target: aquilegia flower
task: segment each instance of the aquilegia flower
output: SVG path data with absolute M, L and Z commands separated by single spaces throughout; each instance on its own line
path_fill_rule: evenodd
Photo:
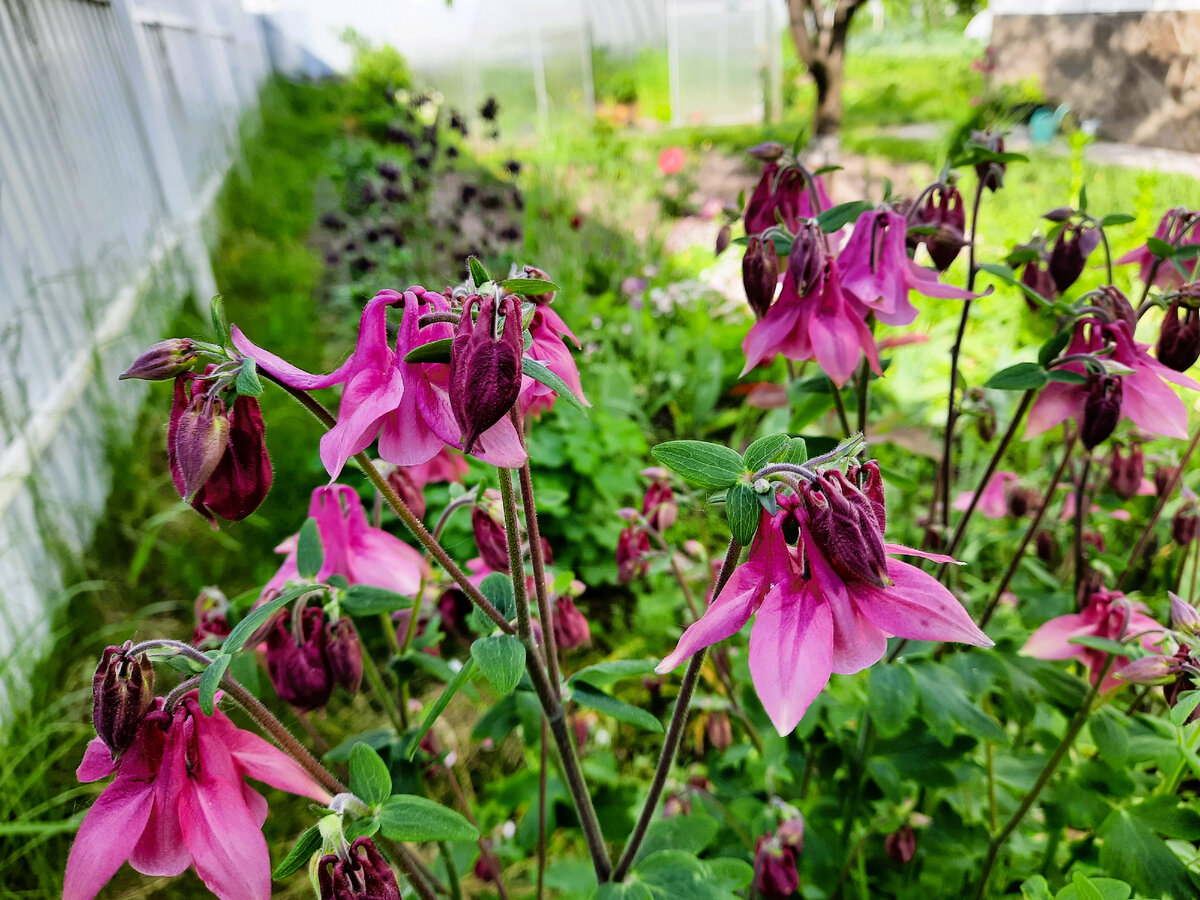
M 116 764 L 112 760 L 107 746 L 98 738 L 90 742 L 77 772 L 80 781 L 89 782 L 117 774 L 86 814 L 68 857 L 63 895 L 64 900 L 91 900 L 126 860 L 136 871 L 153 876 L 175 876 L 193 865 L 206 886 L 222 900 L 267 900 L 271 894 L 271 869 L 268 848 L 260 828 L 267 815 L 267 801 L 242 781 L 247 776 L 286 791 L 327 803 L 331 797 L 294 760 L 258 736 L 238 728 L 218 709 L 212 717 L 201 713 L 196 692 L 190 692 L 171 713 L 163 709 L 161 698 L 143 719 L 133 743 Z
M 738 568 L 703 616 L 685 631 L 676 649 L 656 669 L 663 674 L 696 652 L 735 634 L 754 616 L 749 645 L 749 665 L 756 693 L 781 736 L 792 732 L 833 673 L 853 674 L 879 661 L 886 651 L 888 636 L 935 641 L 956 641 L 982 646 L 992 645 L 951 593 L 926 572 L 888 556 L 907 553 L 946 562 L 951 559 L 883 542 L 886 515 L 877 463 L 850 466 L 848 477 L 833 469 L 804 487 L 802 496 L 779 497 L 779 511 L 773 516 L 764 511 L 746 562 Z M 797 526 L 800 538 L 794 547 L 786 543 L 785 526 Z
M 810 218 L 831 207 L 831 202 L 819 175 L 813 178 L 820 209 L 814 209 L 805 174 L 798 166 L 786 166 L 782 168 L 772 160 L 765 165 L 760 179 L 748 202 L 743 216 L 746 235 L 760 234 L 778 224 L 776 211 L 789 232 L 795 233 L 801 220 Z
M 1145 430 L 1168 437 L 1187 438 L 1187 413 L 1183 401 L 1165 381 L 1193 389 L 1200 388 L 1196 381 L 1162 364 L 1148 354 L 1148 345 L 1137 342 L 1128 323 L 1122 320 L 1107 323 L 1091 318 L 1077 321 L 1072 340 L 1063 355 L 1096 354 L 1111 347 L 1111 354 L 1102 357 L 1134 371 L 1118 378 L 1119 414 Z M 1051 382 L 1042 389 L 1030 410 L 1025 437 L 1032 437 L 1071 417 L 1083 424 L 1085 408 L 1091 391 L 1089 385 Z M 1065 370 L 1084 373 L 1084 362 L 1072 361 L 1060 367 Z
M 988 518 L 1003 518 L 1009 515 L 1009 494 L 1012 488 L 1019 483 L 1019 476 L 1013 472 L 997 470 L 989 479 L 982 492 L 976 505 L 977 511 Z M 964 491 L 957 496 L 953 504 L 954 509 L 962 511 L 968 509 L 974 497 L 975 491 Z
M 1160 639 L 1164 627 L 1148 616 L 1145 605 L 1131 601 L 1121 592 L 1102 589 L 1092 594 L 1082 612 L 1063 615 L 1047 621 L 1030 636 L 1023 649 L 1024 653 L 1042 659 L 1077 659 L 1089 669 L 1091 683 L 1095 684 L 1108 654 L 1104 651 L 1071 642 L 1074 638 L 1092 636 L 1112 640 L 1120 640 L 1139 635 L 1138 641 L 1149 651 Z M 1129 656 L 1120 656 L 1115 659 L 1100 688 L 1103 693 L 1121 684 L 1113 672 L 1129 662 Z
M 324 557 L 316 579 L 323 582 L 333 575 L 342 575 L 352 584 L 361 583 L 385 588 L 410 597 L 416 593 L 423 578 L 429 574 L 428 565 L 417 550 L 385 531 L 369 525 L 358 493 L 348 486 L 335 484 L 314 489 L 310 503 L 309 516 L 316 519 Z M 298 535 L 285 540 L 275 551 L 288 554 L 281 567 L 263 589 L 263 596 L 282 589 L 288 581 L 298 580 Z
M 1200 213 L 1180 207 L 1166 211 L 1153 236 L 1174 246 L 1182 246 L 1190 244 L 1200 244 Z M 1139 265 L 1139 278 L 1146 283 L 1157 259 L 1148 246 L 1143 245 L 1115 260 L 1115 265 L 1135 264 Z M 1154 285 L 1161 288 L 1177 287 L 1183 284 L 1185 279 L 1173 262 L 1160 261 L 1154 277 Z M 1190 277 L 1195 271 L 1196 261 L 1195 257 L 1179 261 Z

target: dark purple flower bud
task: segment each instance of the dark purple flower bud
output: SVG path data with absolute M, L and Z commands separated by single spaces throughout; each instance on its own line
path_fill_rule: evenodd
M 1015 518 L 1020 518 L 1039 509 L 1041 502 L 1041 496 L 1037 491 L 1030 488 L 1022 488 L 1018 487 L 1010 491 L 1008 497 L 1008 514 Z
M 488 121 L 493 121 L 497 116 L 499 109 L 499 105 L 494 96 L 489 96 L 481 107 L 479 111 L 482 118 Z
M 915 853 L 917 839 L 916 834 L 911 825 L 905 824 L 897 831 L 885 836 L 885 851 L 891 860 L 900 865 L 907 864 L 912 858 Z
M 128 641 L 122 646 L 111 645 L 106 647 L 93 678 L 93 720 L 97 734 L 109 749 L 114 761 L 131 745 L 137 733 L 140 722 L 154 704 L 154 671 L 147 655 L 138 657 L 131 654 L 132 642 Z
M 571 598 L 566 596 L 560 596 L 556 599 L 553 620 L 553 628 L 556 644 L 563 651 L 569 651 L 591 643 L 590 626 L 585 616 L 576 606 Z
M 393 469 L 386 476 L 388 483 L 397 493 L 418 519 L 423 519 L 427 510 L 426 500 L 423 489 L 413 478 L 409 468 L 401 466 Z
M 1053 565 L 1058 560 L 1059 548 L 1056 539 L 1050 531 L 1042 529 L 1035 536 L 1035 545 L 1037 558 L 1048 566 Z
M 332 231 L 339 232 L 345 229 L 346 225 L 343 219 L 337 213 L 329 212 L 322 215 L 319 220 L 322 226 Z
M 1090 450 L 1104 441 L 1113 433 L 1120 418 L 1123 393 L 1121 377 L 1108 375 L 1094 375 L 1089 378 L 1088 391 L 1084 406 L 1080 434 L 1085 447 Z
M 865 582 L 880 587 L 890 584 L 882 535 L 883 529 L 877 518 L 876 503 L 834 469 L 823 474 L 819 480 L 805 485 L 803 499 L 809 515 L 807 526 L 810 534 L 839 575 L 849 581 Z
M 1190 368 L 1200 357 L 1200 314 L 1195 307 L 1181 305 L 1178 299 L 1172 302 L 1165 313 L 1160 332 L 1157 348 L 1157 358 L 1163 364 L 1176 371 L 1183 372 Z M 1179 318 L 1182 310 L 1183 318 Z
M 765 900 L 784 900 L 793 896 L 799 887 L 799 875 L 793 850 L 789 847 L 781 845 L 768 834 L 758 840 L 754 863 L 755 875 L 754 887 Z
M 389 182 L 394 182 L 400 177 L 401 171 L 398 165 L 390 161 L 385 161 L 378 164 L 376 168 L 379 175 Z
M 727 249 L 731 242 L 731 226 L 727 224 L 721 227 L 716 237 L 714 251 L 716 256 L 719 256 Z
M 772 141 L 759 144 L 749 149 L 747 153 L 757 159 L 767 162 L 774 162 L 782 157 L 786 149 L 782 143 Z
M 1021 278 L 1023 284 L 1035 292 L 1044 299 L 1052 301 L 1058 296 L 1054 281 L 1047 266 L 1041 260 L 1032 260 L 1025 265 Z M 1032 300 L 1026 296 L 1028 307 L 1035 313 L 1040 311 L 1041 307 Z
M 648 524 L 661 534 L 672 526 L 676 520 L 678 511 L 678 506 L 669 482 L 665 480 L 656 480 L 650 484 L 644 495 L 642 505 L 642 513 Z
M 965 234 L 966 216 L 961 193 L 954 186 L 942 186 L 930 192 L 911 220 L 912 226 L 936 228 L 935 232 L 922 237 L 933 263 L 939 271 L 946 271 L 966 244 Z
M 1140 446 L 1134 445 L 1131 449 L 1129 455 L 1125 456 L 1119 446 L 1114 446 L 1109 457 L 1109 468 L 1108 485 L 1113 492 L 1123 499 L 1130 499 L 1138 493 L 1145 475 L 1145 467 L 1143 453 Z
M 525 265 L 522 271 L 520 277 L 545 281 L 552 282 L 551 278 L 545 271 L 533 266 Z M 556 292 L 550 291 L 545 293 L 534 295 L 526 295 L 527 299 L 539 305 L 547 305 L 552 304 L 556 296 Z
M 1042 217 L 1056 223 L 1061 222 L 1065 222 L 1075 214 L 1075 210 L 1070 207 L 1061 206 L 1044 213 Z
M 627 584 L 636 579 L 645 575 L 649 569 L 649 561 L 646 557 L 650 549 L 650 542 L 648 532 L 631 524 L 620 533 L 616 552 L 619 580 L 620 584 Z
M 884 487 L 879 466 L 877 460 L 869 460 L 859 465 L 848 468 L 847 474 L 871 503 L 880 532 L 886 529 L 886 503 Z
M 195 377 L 191 372 L 176 377 L 175 395 L 168 432 L 170 464 L 176 485 L 182 497 L 190 502 L 207 481 L 224 455 L 228 442 L 230 426 L 224 403 L 220 398 L 207 395 L 202 389 L 191 397 L 189 388 Z
M 210 586 L 201 589 L 194 604 L 195 619 L 196 623 L 191 640 L 192 645 L 201 649 L 210 649 L 219 645 L 231 630 L 228 620 L 229 603 L 220 588 Z
M 710 714 L 705 724 L 705 737 L 711 747 L 718 752 L 724 752 L 732 743 L 732 732 L 731 725 L 728 715 L 723 712 L 718 711 Z
M 989 402 L 985 400 L 980 403 L 979 411 L 975 419 L 975 426 L 980 439 L 989 444 L 995 437 L 997 425 L 997 417 L 995 407 Z
M 1178 474 L 1178 467 L 1161 464 L 1159 464 L 1154 471 L 1153 480 L 1157 496 L 1162 497 L 1167 491 L 1175 480 Z
M 188 370 L 197 356 L 194 342 L 186 338 L 172 338 L 157 343 L 138 356 L 127 370 L 119 376 L 119 379 L 165 380 L 173 378 Z
M 256 510 L 268 493 L 273 480 L 273 471 L 265 440 L 265 427 L 258 400 L 250 396 L 237 396 L 229 410 L 230 431 L 226 451 L 213 473 L 195 499 L 192 505 L 211 519 L 213 514 L 230 521 L 240 521 Z
M 339 685 L 351 694 L 356 694 L 360 687 L 363 674 L 362 648 L 358 634 L 350 618 L 343 616 L 336 621 L 328 623 L 326 627 L 326 655 L 329 671 L 334 684 Z
M 1123 321 L 1129 326 L 1131 334 L 1135 333 L 1138 325 L 1138 316 L 1128 298 L 1118 289 L 1111 285 L 1106 285 L 1099 288 L 1100 294 L 1093 301 L 1095 305 L 1106 310 L 1115 321 Z
M 1099 233 L 1097 229 L 1078 225 L 1066 225 L 1061 230 L 1051 251 L 1049 261 L 1049 271 L 1057 289 L 1061 293 L 1066 291 L 1080 276 L 1085 268 L 1086 260 L 1099 241 Z
M 824 234 L 814 220 L 803 220 L 799 225 L 788 258 L 788 276 L 793 280 L 800 298 L 818 294 L 823 290 L 829 267 L 829 256 L 828 245 Z
M 774 298 L 778 282 L 778 260 L 773 241 L 752 234 L 749 239 L 742 265 L 743 283 L 749 303 L 757 318 L 762 318 L 769 309 Z
M 1172 541 L 1181 546 L 1189 545 L 1196 539 L 1198 528 L 1200 524 L 1200 518 L 1194 509 L 1184 507 L 1176 512 L 1171 523 L 1171 529 Z
M 464 452 L 471 453 L 480 435 L 509 413 L 518 397 L 522 381 L 521 362 L 523 348 L 520 306 L 516 297 L 511 295 L 500 301 L 504 308 L 503 333 L 498 341 L 494 336 L 497 299 L 490 295 L 483 298 L 472 296 L 465 302 L 451 348 L 449 393 L 452 410 L 461 429 Z M 471 312 L 479 304 L 479 321 L 472 322 Z
M 974 166 L 977 175 L 984 187 L 994 192 L 1003 186 L 1003 179 L 1006 169 L 1006 163 L 995 161 L 981 161 Z M 1002 136 L 994 132 L 973 131 L 971 135 L 971 141 L 986 148 L 994 153 L 1005 153 L 1005 144 Z
M 1102 554 L 1106 551 L 1106 542 L 1104 537 L 1100 532 L 1093 530 L 1086 530 L 1083 535 L 1082 539 L 1084 544 L 1093 547 L 1097 553 Z
M 475 540 L 485 565 L 491 570 L 506 573 L 510 572 L 510 564 L 505 526 L 480 506 L 475 506 L 472 510 L 472 524 Z
M 332 692 L 333 684 L 326 655 L 326 645 L 323 612 L 319 607 L 309 607 L 303 611 L 301 619 L 302 635 L 298 644 L 291 627 L 291 617 L 286 611 L 278 617 L 268 637 L 267 665 L 269 675 L 279 697 L 296 708 L 305 711 L 325 706 Z
M 401 894 L 395 875 L 370 837 L 360 837 L 351 844 L 346 859 L 334 854 L 325 855 L 317 866 L 317 876 L 320 900 L 400 900 Z
M 501 873 L 499 861 L 490 850 L 482 850 L 473 867 L 473 875 L 479 880 L 486 883 L 496 883 Z

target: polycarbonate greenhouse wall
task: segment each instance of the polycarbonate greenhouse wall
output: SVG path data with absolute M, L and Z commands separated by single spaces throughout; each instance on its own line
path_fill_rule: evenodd
M 111 474 L 105 462 L 110 437 L 131 426 L 144 394 L 141 383 L 117 385 L 116 378 L 141 347 L 158 339 L 189 294 L 205 303 L 216 290 L 200 228 L 236 150 L 242 114 L 252 107 L 269 68 L 260 22 L 233 0 L 6 0 L 0 4 L 0 378 L 0 673 L 40 647 L 54 607 L 65 595 L 64 570 L 87 545 L 109 491 Z M 4 708 L 7 677 L 0 677 L 0 709 Z

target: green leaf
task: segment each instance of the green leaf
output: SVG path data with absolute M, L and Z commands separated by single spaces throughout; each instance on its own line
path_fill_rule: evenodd
M 585 682 L 578 682 L 572 687 L 571 694 L 572 698 L 577 704 L 592 709 L 621 721 L 652 732 L 663 733 L 663 727 L 660 721 L 647 711 L 627 703 L 597 689 Z
M 1182 693 L 1179 697 L 1175 706 L 1170 709 L 1169 716 L 1173 724 L 1180 728 L 1186 723 L 1188 718 L 1200 703 L 1200 691 L 1194 690 Z
M 1008 284 L 1020 290 L 1029 298 L 1041 306 L 1052 306 L 1051 301 L 1041 295 L 1017 278 L 1012 269 L 1002 264 L 986 263 L 976 266 L 979 270 L 993 275 Z
M 1067 885 L 1055 895 L 1054 900 L 1082 900 L 1089 897 L 1094 899 L 1098 897 L 1102 900 L 1128 900 L 1132 892 L 1132 888 L 1124 882 L 1111 878 L 1097 877 L 1087 878 L 1080 873 L 1074 873 L 1076 877 L 1084 877 L 1087 882 L 1087 889 L 1097 892 L 1093 894 L 1080 891 L 1075 884 Z
M 286 856 L 278 865 L 272 874 L 274 880 L 282 881 L 307 865 L 310 858 L 321 849 L 322 841 L 318 826 L 313 825 L 302 833 Z
M 609 882 L 599 885 L 596 895 L 596 900 L 656 900 L 649 887 L 635 880 L 627 880 L 622 882 Z
M 1036 875 L 1022 883 L 1021 889 L 1024 900 L 1054 900 L 1045 877 L 1040 875 Z
M 1072 877 L 1072 885 L 1074 896 L 1071 900 L 1106 900 L 1099 889 L 1082 872 L 1076 871 Z M 1066 900 L 1065 890 L 1056 895 L 1056 900 Z
M 1172 259 L 1175 262 L 1182 260 L 1192 259 L 1200 256 L 1200 244 L 1186 244 L 1175 249 Z M 1184 273 L 1186 277 L 1190 279 L 1190 274 L 1185 269 Z
M 225 313 L 223 297 L 219 294 L 215 294 L 210 301 L 210 315 L 217 343 L 226 348 L 230 347 L 230 331 Z
M 535 380 L 551 388 L 556 394 L 575 408 L 586 413 L 587 407 L 575 394 L 567 383 L 544 363 L 527 356 L 523 356 L 521 361 L 523 373 Z
M 655 660 L 609 660 L 580 670 L 568 678 L 568 684 L 572 685 L 581 681 L 598 688 L 607 686 L 628 678 L 653 674 L 656 664 Z
M 436 720 L 444 710 L 454 695 L 469 681 L 476 671 L 477 665 L 473 657 L 469 658 L 448 684 L 436 701 L 431 705 L 417 733 L 410 740 L 406 755 L 409 760 L 413 758 L 421 741 L 431 728 Z
M 256 370 L 256 360 L 250 357 L 244 357 L 234 384 L 236 392 L 242 396 L 260 396 L 263 392 L 263 387 Z
M 1099 863 L 1104 870 L 1132 885 L 1136 891 L 1147 896 L 1159 898 L 1169 896 L 1177 900 L 1196 897 L 1196 888 L 1184 864 L 1150 828 L 1139 822 L 1126 810 L 1114 809 L 1101 824 L 1096 835 L 1100 842 Z
M 1087 209 L 1088 201 L 1086 185 L 1081 185 L 1079 193 L 1079 199 L 1078 208 L 1080 213 L 1086 213 Z
M 1055 334 L 1043 344 L 1038 353 L 1038 363 L 1045 368 L 1062 353 L 1069 343 L 1072 335 L 1071 330 L 1063 330 Z
M 216 656 L 203 673 L 199 686 L 199 702 L 202 712 L 209 716 L 213 715 L 215 694 L 225 673 L 229 667 L 232 657 L 225 653 L 221 653 Z
M 1157 833 L 1165 834 L 1171 837 L 1189 841 L 1200 839 L 1200 814 L 1193 806 L 1187 805 L 1177 796 L 1163 796 L 1149 799 L 1133 807 L 1129 811 L 1133 817 Z
M 324 562 L 324 553 L 317 521 L 312 517 L 308 517 L 300 529 L 297 546 L 297 570 L 301 578 L 308 579 L 315 579 Z
M 351 792 L 366 804 L 373 808 L 384 802 L 391 795 L 392 779 L 388 766 L 376 751 L 366 743 L 359 742 L 352 746 L 349 769 Z
M 758 501 L 758 496 L 749 485 L 739 482 L 730 487 L 726 496 L 726 507 L 728 522 L 732 536 L 741 546 L 748 546 L 753 539 L 759 523 L 761 506 Z
M 929 662 L 922 662 L 911 666 L 923 702 L 924 716 L 931 734 L 944 745 L 949 745 L 954 737 L 953 725 L 957 724 L 970 735 L 1000 744 L 1009 744 L 1009 738 L 1006 732 L 990 717 L 968 698 L 962 681 L 956 673 L 944 664 Z
M 418 346 L 411 350 L 405 355 L 404 360 L 410 363 L 449 363 L 453 338 L 444 338 L 442 339 L 434 340 Z
M 320 586 L 304 585 L 285 592 L 248 613 L 231 631 L 223 643 L 221 649 L 223 653 L 231 655 L 239 651 L 246 640 L 281 608 L 304 594 L 317 590 L 324 590 Z
M 872 209 L 874 205 L 869 202 L 860 200 L 839 204 L 819 214 L 816 218 L 818 225 L 824 233 L 831 233 L 837 231 L 850 222 L 855 220 L 863 213 Z
M 512 293 L 528 295 L 537 295 L 560 290 L 559 286 L 547 280 L 528 278 L 510 278 L 499 282 L 499 286 Z
M 809 456 L 806 443 L 804 439 L 800 437 L 793 437 L 790 441 L 788 451 L 785 457 L 785 461 L 799 465 L 807 462 Z
M 713 884 L 720 889 L 731 893 L 743 891 L 750 885 L 754 872 L 753 867 L 743 860 L 730 857 L 720 857 L 703 861 L 712 877 Z
M 355 584 L 346 589 L 341 600 L 341 607 L 344 612 L 353 616 L 365 616 L 388 613 L 399 610 L 411 608 L 414 603 L 414 599 L 387 589 L 365 584 Z
M 506 619 L 511 621 L 516 615 L 516 605 L 515 596 L 510 576 L 500 573 L 490 573 L 481 582 L 480 591 Z M 468 618 L 468 623 L 473 631 L 483 634 L 490 634 L 497 629 L 496 624 L 479 609 L 473 609 Z
M 911 670 L 901 662 L 889 665 L 875 666 L 869 670 L 868 683 L 868 710 L 881 736 L 889 738 L 900 734 L 909 718 L 915 713 L 918 694 L 916 680 Z
M 478 258 L 474 256 L 469 256 L 468 261 L 469 271 L 476 288 L 480 287 L 492 280 L 491 276 Z
M 642 846 L 635 860 L 635 868 L 638 862 L 654 853 L 665 850 L 683 851 L 695 856 L 705 849 L 716 836 L 719 829 L 717 821 L 710 816 L 699 813 L 656 819 L 649 826 Z
M 470 841 L 478 840 L 479 832 L 461 814 L 423 797 L 404 794 L 397 794 L 388 798 L 379 811 L 380 832 L 390 840 L 404 842 Z
M 345 826 L 344 831 L 344 836 L 348 842 L 352 842 L 360 837 L 371 837 L 378 831 L 379 826 L 378 816 L 371 816 L 357 819 Z
M 1123 213 L 1110 213 L 1102 218 L 1099 224 L 1103 227 L 1107 227 L 1126 224 L 1136 221 L 1136 217 L 1132 215 Z
M 1121 766 L 1128 756 L 1129 743 L 1125 725 L 1114 716 L 1108 715 L 1104 709 L 1095 713 L 1090 717 L 1088 725 L 1092 738 L 1098 749 L 1102 758 L 1108 765 L 1117 767 Z
M 711 490 L 716 490 L 727 487 L 735 482 L 745 470 L 745 465 L 740 454 L 725 446 L 701 441 L 684 440 L 663 443 L 652 448 L 651 453 L 655 460 L 666 466 L 694 485 Z
M 1027 390 L 1039 388 L 1046 384 L 1049 378 L 1047 371 L 1039 364 L 1030 362 L 1022 362 L 1006 368 L 992 375 L 983 387 L 1004 390 Z
M 1155 256 L 1165 259 L 1171 258 L 1175 253 L 1176 248 L 1168 242 L 1156 237 L 1150 236 L 1146 242 L 1146 248 Z
M 781 454 L 788 450 L 791 441 L 787 434 L 777 433 L 765 436 L 753 442 L 744 453 L 744 465 L 749 471 L 755 472 L 769 464 L 776 461 Z
M 1085 374 L 1065 369 L 1052 369 L 1048 371 L 1048 380 L 1052 382 L 1071 384 L 1083 384 L 1087 383 L 1087 378 Z
M 1121 642 L 1092 635 L 1083 635 L 1069 639 L 1068 643 L 1074 644 L 1121 656 L 1129 654 L 1129 648 Z
M 526 650 L 520 639 L 513 635 L 498 633 L 477 639 L 471 646 L 471 655 L 485 676 L 499 694 L 507 695 L 515 689 L 525 668 Z
M 693 855 L 679 850 L 661 850 L 644 858 L 633 868 L 636 879 L 649 888 L 653 900 L 733 900 L 734 896 L 713 883 L 708 867 Z

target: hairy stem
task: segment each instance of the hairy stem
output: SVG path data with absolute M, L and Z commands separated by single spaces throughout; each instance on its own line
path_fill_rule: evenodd
M 1091 468 L 1091 459 L 1090 455 L 1085 458 L 1079 480 L 1076 485 L 1073 544 L 1074 550 L 1074 595 L 1077 603 L 1086 574 L 1087 564 L 1083 537 L 1086 518 L 1086 509 L 1089 502 L 1088 485 Z
M 671 720 L 665 735 L 658 763 L 639 818 L 629 838 L 613 873 L 613 880 L 620 882 L 628 872 L 645 837 L 646 832 L 655 812 L 682 737 L 693 693 L 704 661 L 705 651 L 701 650 L 691 658 L 682 680 Z M 718 596 L 736 567 L 741 547 L 736 541 L 731 539 L 722 567 L 714 587 L 713 597 Z

